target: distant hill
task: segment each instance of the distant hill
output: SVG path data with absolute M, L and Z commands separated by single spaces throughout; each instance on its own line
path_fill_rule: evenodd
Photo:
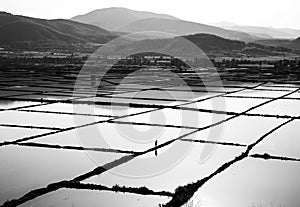
M 296 49 L 300 50 L 300 37 L 296 39 L 297 40 L 292 41 L 292 47 L 296 48 Z
M 100 9 L 93 11 L 83 15 L 79 15 L 72 18 L 70 19 L 72 20 L 97 26 L 112 31 L 120 31 L 119 29 L 125 25 L 129 24 L 135 21 L 147 18 L 152 18 L 175 19 L 179 19 L 177 18 L 169 15 L 163 14 L 158 14 L 150 12 L 140 11 L 136 11 L 125 8 L 119 7 L 111 7 L 113 8 L 108 8 Z
M 245 32 L 253 34 L 259 35 L 266 38 L 290 38 L 293 36 L 289 34 L 288 33 L 271 28 L 265 27 L 247 26 L 228 26 L 230 27 L 225 27 L 228 29 Z
M 126 32 L 130 32 L 153 31 L 157 31 L 175 34 L 178 35 L 186 35 L 199 33 L 203 33 L 215 35 L 225 38 L 236 40 L 247 41 L 252 41 L 256 39 L 256 38 L 250 35 L 245 33 L 228 30 L 213 26 L 186 21 L 180 20 L 161 19 L 157 18 L 147 18 L 149 19 L 144 19 L 133 22 L 130 24 L 121 28 L 120 30 Z
M 195 34 L 193 35 L 184 36 L 184 38 L 185 38 L 193 43 L 206 52 L 210 52 L 214 51 L 219 52 L 227 52 L 236 50 L 240 50 L 246 47 L 246 43 L 241 41 L 236 41 L 222 38 L 214 35 L 204 34 Z
M 5 45 L 13 44 L 19 42 L 52 42 L 81 43 L 89 42 L 100 43 L 105 43 L 110 40 L 116 37 L 116 35 L 110 32 L 95 26 L 89 25 L 68 20 L 59 19 L 55 20 L 49 20 L 39 19 L 10 14 L 4 12 L 0 12 L 0 44 Z
M 193 35 L 182 36 L 186 39 L 190 41 L 201 49 L 205 53 L 210 56 L 229 56 L 227 57 L 243 56 L 247 55 L 252 56 L 260 56 L 279 55 L 283 52 L 290 53 L 293 53 L 286 48 L 282 51 L 282 48 L 278 48 L 261 45 L 254 43 L 246 43 L 241 41 L 231 40 L 209 34 L 195 34 Z M 182 43 L 181 37 L 173 37 L 175 38 L 157 39 L 147 39 L 126 44 L 121 44 L 116 47 L 112 47 L 112 51 L 107 51 L 107 54 L 111 54 L 120 55 L 125 54 L 132 51 L 146 51 L 150 49 L 156 50 L 162 53 L 165 51 L 171 51 L 175 54 L 182 55 L 182 51 L 186 51 L 187 56 L 191 50 L 188 46 Z
M 280 39 L 261 40 L 256 41 L 256 43 L 268 46 L 281 47 L 285 47 L 290 49 L 299 50 L 300 52 L 300 37 L 294 40 Z
M 300 36 L 300 30 L 287 28 L 281 28 L 276 30 L 282 31 L 289 34 L 294 38 L 296 38 Z
M 278 39 L 285 38 L 295 38 L 300 36 L 300 30 L 293 29 L 287 28 L 278 28 L 268 27 L 248 26 L 243 26 L 239 25 L 229 22 L 221 22 L 217 23 L 214 23 L 213 25 L 227 29 L 244 32 L 263 38 L 268 38 L 266 39 L 274 38 Z
M 109 8 L 96 10 L 86 14 L 73 17 L 72 20 L 86 23 L 102 27 L 111 31 L 125 32 L 130 33 L 134 32 L 155 31 L 170 33 L 177 35 L 186 35 L 200 33 L 204 33 L 216 35 L 226 38 L 230 39 L 246 41 L 253 41 L 259 39 L 259 38 L 253 36 L 242 32 L 233 31 L 220 28 L 213 26 L 186 21 L 181 20 L 173 16 L 163 14 L 159 14 L 147 12 L 136 11 L 118 7 L 116 8 Z

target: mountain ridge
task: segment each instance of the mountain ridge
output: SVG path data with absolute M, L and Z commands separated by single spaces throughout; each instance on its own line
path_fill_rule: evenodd
M 220 36 L 226 38 L 237 40 L 248 41 L 254 41 L 260 38 L 243 32 L 234 31 L 204 24 L 188 21 L 182 20 L 176 17 L 168 15 L 162 14 L 158 14 L 150 12 L 150 17 L 148 11 L 147 15 L 142 12 L 142 17 L 137 17 L 137 13 L 141 11 L 136 11 L 124 8 L 116 8 L 107 8 L 93 11 L 83 15 L 73 17 L 70 19 L 77 21 L 95 25 L 114 31 L 131 33 L 133 32 L 154 31 L 170 33 L 180 36 L 198 33 L 206 33 Z
M 242 41 L 232 40 L 227 39 L 217 36 L 209 34 L 194 34 L 180 37 L 179 36 L 170 38 L 160 39 L 146 39 L 134 42 L 127 41 L 129 42 L 127 44 L 126 42 L 110 48 L 112 49 L 105 52 L 111 55 L 121 55 L 127 54 L 133 51 L 159 51 L 162 53 L 166 51 L 172 51 L 173 54 L 182 55 L 184 50 L 185 54 L 189 56 L 190 53 L 193 53 L 193 46 L 189 44 L 184 44 L 184 40 L 179 39 L 184 38 L 192 43 L 199 48 L 205 54 L 209 56 L 228 56 L 232 57 L 259 56 L 274 56 L 288 54 L 293 54 L 296 52 L 300 53 L 299 51 L 293 51 L 286 48 L 279 48 L 270 46 L 266 46 L 254 43 L 246 43 Z
M 244 25 L 240 25 L 230 22 L 220 22 L 216 23 L 211 24 L 217 26 L 224 28 L 225 29 L 229 29 L 237 31 L 240 31 L 255 35 L 255 34 L 263 38 L 267 38 L 272 39 L 272 38 L 276 39 L 281 38 L 292 38 L 292 39 L 300 36 L 300 30 L 289 28 L 278 28 L 272 27 L 254 26 Z
M 59 41 L 73 43 L 95 42 L 100 43 L 104 43 L 116 37 L 116 35 L 110 32 L 98 27 L 68 20 L 60 19 L 51 20 L 41 19 L 23 16 L 19 15 L 15 15 L 5 12 L 0 12 L 0 44 L 11 44 L 15 42 L 26 41 L 31 41 L 35 42 L 40 41 Z
M 125 25 L 138 20 L 142 19 L 155 17 L 156 18 L 177 19 L 179 18 L 169 15 L 165 14 L 161 14 L 145 11 L 137 11 L 121 7 L 108 7 L 110 8 L 106 8 L 94 10 L 85 14 L 75 16 L 70 19 L 72 20 L 85 23 L 90 24 L 101 27 L 108 30 L 114 31 L 118 31 L 119 28 Z M 109 22 L 107 22 L 108 20 L 109 18 Z

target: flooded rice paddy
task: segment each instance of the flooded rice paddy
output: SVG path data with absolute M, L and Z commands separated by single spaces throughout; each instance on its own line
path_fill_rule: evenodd
M 208 92 L 203 85 L 179 86 L 165 86 L 161 88 L 147 85 L 147 89 L 140 90 L 140 84 L 128 83 L 115 90 L 109 84 L 97 90 L 84 86 L 73 94 L 73 88 L 68 84 L 46 81 L 39 86 L 29 86 L 25 83 L 16 88 L 8 81 L 3 80 L 0 87 L 0 189 L 0 203 L 9 206 L 91 206 L 98 205 L 110 207 L 125 206 L 204 206 L 264 206 L 284 206 L 295 207 L 300 205 L 299 193 L 300 189 L 299 116 L 300 112 L 299 87 L 295 85 L 283 85 L 262 82 L 250 84 L 226 81 L 223 87 L 212 85 Z

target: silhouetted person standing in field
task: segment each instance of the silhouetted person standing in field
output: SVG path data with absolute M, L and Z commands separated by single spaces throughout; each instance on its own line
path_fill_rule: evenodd
M 155 156 L 157 156 L 157 148 L 156 148 L 158 144 L 157 139 L 155 142 L 155 149 L 156 147 L 155 152 Z

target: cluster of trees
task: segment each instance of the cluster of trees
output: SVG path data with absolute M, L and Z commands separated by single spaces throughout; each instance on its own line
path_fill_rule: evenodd
M 158 55 L 148 56 L 137 55 L 135 56 L 131 56 L 127 58 L 119 60 L 116 66 L 124 66 L 122 67 L 131 66 L 151 66 L 168 67 L 172 67 L 176 68 L 180 70 L 187 68 L 189 68 L 189 66 L 185 63 L 179 59 L 167 56 L 156 56 Z
M 221 61 L 212 60 L 212 64 L 213 63 L 215 67 L 220 68 L 233 68 L 244 67 L 244 65 L 247 65 L 260 68 L 266 65 L 274 66 L 275 69 L 300 69 L 300 59 L 293 59 L 273 60 L 261 60 L 233 59 L 224 59 Z
M 285 60 L 280 60 L 274 63 L 275 68 L 281 69 L 280 68 L 286 69 L 284 68 L 299 69 L 300 69 L 300 60 L 298 59 L 299 60 L 295 60 L 283 59 Z

